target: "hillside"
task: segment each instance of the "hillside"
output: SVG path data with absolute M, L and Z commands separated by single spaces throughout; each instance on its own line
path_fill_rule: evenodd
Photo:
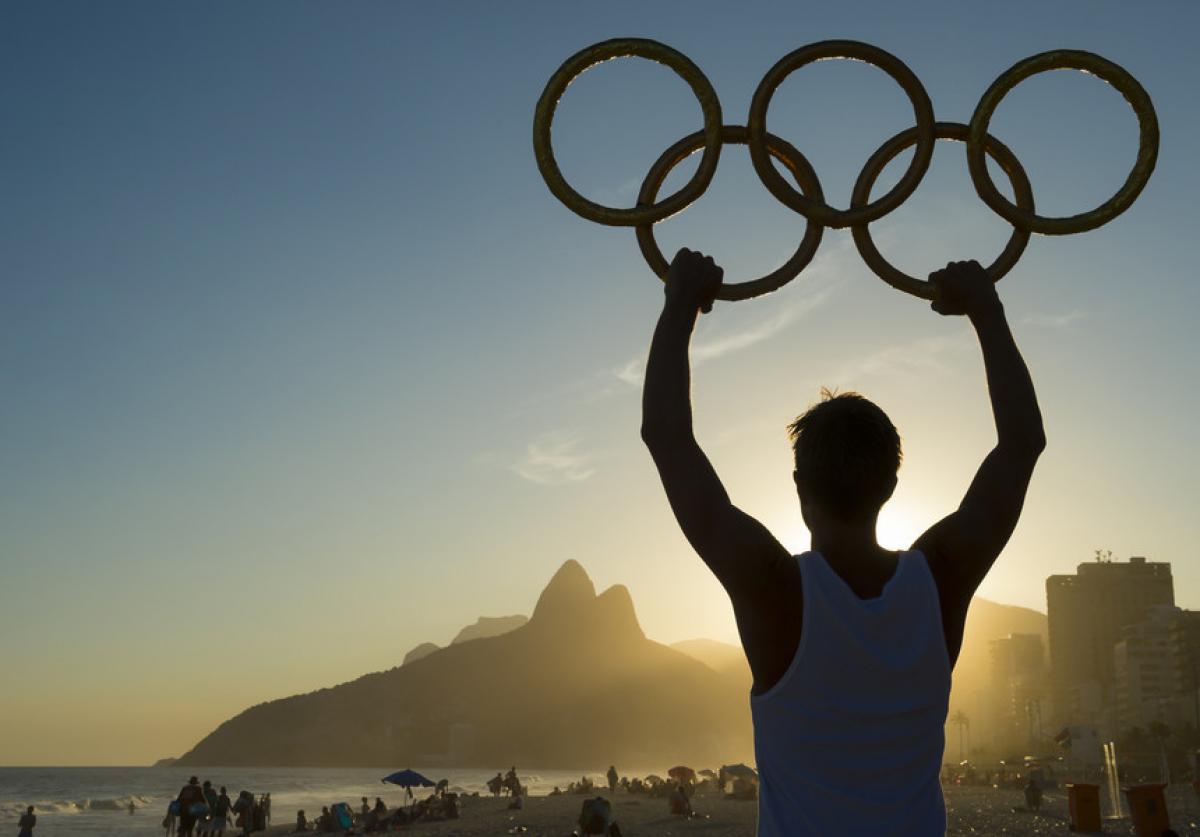
M 709 763 L 753 760 L 748 700 L 751 677 L 740 647 L 708 640 L 689 640 L 667 647 L 644 637 L 627 588 L 617 585 L 598 595 L 582 566 L 570 560 L 559 569 L 540 596 L 532 617 L 483 618 L 443 649 L 427 644 L 411 651 L 402 666 L 332 688 L 260 704 L 225 722 L 180 759 L 180 765 L 352 766 L 525 764 L 569 768 L 608 764 Z M 988 692 L 989 642 L 1013 632 L 1046 634 L 1046 618 L 1042 613 L 976 598 L 972 603 L 951 698 L 951 712 L 964 708 L 977 728 L 985 721 L 982 698 Z M 461 640 L 472 628 L 500 634 Z
M 693 658 L 644 637 L 627 588 L 617 585 L 598 595 L 581 565 L 568 560 L 544 589 L 527 624 L 501 635 L 457 643 L 390 671 L 367 675 L 344 685 L 257 705 L 221 725 L 180 759 L 180 765 L 351 766 L 525 764 L 549 767 L 588 767 L 600 764 L 713 763 L 750 759 L 752 746 L 748 706 L 738 678 L 720 675 Z
M 747 667 L 745 656 L 741 647 L 709 639 L 693 639 L 673 643 L 670 647 L 698 660 L 719 673 L 726 673 L 735 670 L 739 671 Z

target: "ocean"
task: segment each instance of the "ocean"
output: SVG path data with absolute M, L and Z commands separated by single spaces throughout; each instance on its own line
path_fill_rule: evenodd
M 381 797 L 390 809 L 405 803 L 404 789 L 381 783 L 381 778 L 392 771 L 382 769 L 344 768 L 146 768 L 115 767 L 61 768 L 0 768 L 0 832 L 16 833 L 16 822 L 28 805 L 34 805 L 38 819 L 36 837 L 132 837 L 164 834 L 161 825 L 168 804 L 193 774 L 218 786 L 224 785 L 233 799 L 241 790 L 272 795 L 272 824 L 295 822 L 296 811 L 303 808 L 310 817 L 320 812 L 322 806 L 345 801 L 357 810 L 363 796 Z M 451 791 L 487 793 L 485 782 L 499 770 L 507 771 L 509 764 L 489 769 L 441 768 L 413 768 L 435 781 L 448 779 Z M 532 795 L 543 795 L 582 777 L 579 771 L 547 770 L 524 770 L 518 764 L 518 774 Z M 585 773 L 598 784 L 604 783 L 600 772 Z

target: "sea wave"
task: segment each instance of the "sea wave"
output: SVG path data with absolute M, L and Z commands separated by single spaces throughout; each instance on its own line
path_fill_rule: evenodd
M 134 809 L 141 809 L 154 803 L 153 797 L 131 795 L 104 799 L 62 800 L 40 800 L 27 803 L 0 803 L 0 817 L 17 817 L 24 814 L 29 804 L 33 805 L 37 813 L 69 814 L 91 811 L 127 811 L 132 802 Z

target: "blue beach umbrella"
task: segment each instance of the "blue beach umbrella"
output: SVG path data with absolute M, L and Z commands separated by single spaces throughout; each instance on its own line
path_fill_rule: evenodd
M 434 787 L 435 783 L 419 773 L 410 769 L 398 771 L 383 778 L 380 782 L 394 784 L 405 788 L 409 796 L 413 796 L 411 789 L 413 787 Z
M 410 769 L 406 769 L 394 773 L 383 778 L 381 782 L 394 784 L 405 788 L 418 787 L 433 787 L 435 783 L 421 774 Z

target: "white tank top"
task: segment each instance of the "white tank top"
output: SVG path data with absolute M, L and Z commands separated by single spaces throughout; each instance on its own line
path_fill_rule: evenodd
M 803 615 L 801 637 L 794 659 L 781 679 L 765 693 L 751 696 L 756 757 L 760 778 L 758 837 L 879 837 L 942 837 L 946 830 L 946 813 L 939 779 L 951 678 L 937 587 L 924 555 L 916 550 L 900 554 L 896 570 L 878 598 L 861 600 L 816 551 L 798 556 L 802 582 Z

